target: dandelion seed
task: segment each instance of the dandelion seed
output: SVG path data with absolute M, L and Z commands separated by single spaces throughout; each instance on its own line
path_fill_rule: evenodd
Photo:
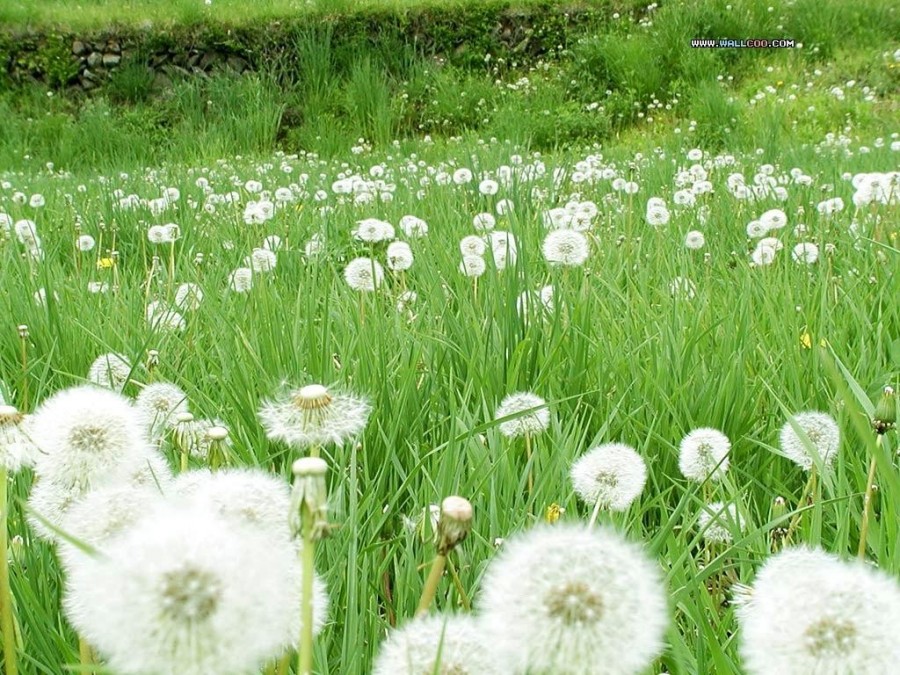
M 545 400 L 535 394 L 527 392 L 517 392 L 509 395 L 502 400 L 495 414 L 495 419 L 499 420 L 516 415 L 515 419 L 509 419 L 500 423 L 499 428 L 501 433 L 505 436 L 511 438 L 529 435 L 533 436 L 541 433 L 549 427 L 550 421 L 550 414 Z
M 633 675 L 647 668 L 664 648 L 663 636 L 668 622 L 665 591 L 658 566 L 638 547 L 611 530 L 588 530 L 580 526 L 559 524 L 541 526 L 505 542 L 499 555 L 490 563 L 482 581 L 481 609 L 485 638 L 505 672 L 563 675 Z
M 845 562 L 818 549 L 797 548 L 786 550 L 768 559 L 756 576 L 752 589 L 746 589 L 739 598 L 740 650 L 746 670 L 752 675 L 779 673 L 877 674 L 894 672 L 900 655 L 900 643 L 896 638 L 896 627 L 900 619 L 900 586 L 894 578 L 862 562 Z
M 727 436 L 717 429 L 707 428 L 699 428 L 690 432 L 682 439 L 679 449 L 679 469 L 686 479 L 701 483 L 707 480 L 717 481 L 723 478 L 728 469 L 729 463 L 728 455 L 731 448 L 731 443 Z
M 333 443 L 339 445 L 358 436 L 365 427 L 372 407 L 364 398 L 349 394 L 332 392 L 322 385 L 312 384 L 291 391 L 262 403 L 259 412 L 259 417 L 268 437 L 272 440 L 284 442 L 299 449 Z
M 581 500 L 591 507 L 599 504 L 601 508 L 613 511 L 626 511 L 642 492 L 647 479 L 647 471 L 644 459 L 631 447 L 621 443 L 608 443 L 589 450 L 572 465 L 570 475 L 574 490 Z
M 834 418 L 824 412 L 803 412 L 795 414 L 792 418 L 793 422 L 804 432 L 812 447 L 821 459 L 825 469 L 830 468 L 837 454 L 840 441 L 840 430 Z M 811 470 L 814 464 L 813 456 L 801 437 L 789 421 L 782 428 L 780 432 L 780 443 L 782 451 L 786 457 L 807 471 Z

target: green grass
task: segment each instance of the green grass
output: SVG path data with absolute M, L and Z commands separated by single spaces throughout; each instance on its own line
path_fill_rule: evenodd
M 317 566 L 329 584 L 335 614 L 316 646 L 317 672 L 364 673 L 387 627 L 387 612 L 408 618 L 415 606 L 431 549 L 400 523 L 448 494 L 466 495 L 476 507 L 475 528 L 456 558 L 465 589 L 473 595 L 496 540 L 539 521 L 550 504 L 561 504 L 568 522 L 585 516 L 566 480 L 570 463 L 595 443 L 618 440 L 634 445 L 650 464 L 650 477 L 643 498 L 611 524 L 647 545 L 665 567 L 674 621 L 662 666 L 672 673 L 739 673 L 732 608 L 718 606 L 704 584 L 728 568 L 746 583 L 768 552 L 774 498 L 785 497 L 792 514 L 806 478 L 772 450 L 788 411 L 819 408 L 838 416 L 846 438 L 822 499 L 802 520 L 801 539 L 843 554 L 855 550 L 868 451 L 853 425 L 857 402 L 842 395 L 817 344 L 824 339 L 869 397 L 900 376 L 900 317 L 893 290 L 900 267 L 895 227 L 887 243 L 855 246 L 846 228 L 852 212 L 827 222 L 814 212 L 826 183 L 850 203 L 841 172 L 891 168 L 895 154 L 884 148 L 850 158 L 801 150 L 742 156 L 735 166 L 713 170 L 706 250 L 689 253 L 681 243 L 686 230 L 698 227 L 692 211 L 676 212 L 669 226 L 655 231 L 642 221 L 643 202 L 653 194 L 671 199 L 674 158 L 691 146 L 671 144 L 658 160 L 649 148 L 628 173 L 642 184 L 636 198 L 602 208 L 594 232 L 591 257 L 585 270 L 555 271 L 542 262 L 540 212 L 573 191 L 602 205 L 610 184 L 566 186 L 558 198 L 535 200 L 532 187 L 552 195 L 549 171 L 572 167 L 576 155 L 546 157 L 547 178 L 515 182 L 498 195 L 514 200 L 517 209 L 501 223 L 520 239 L 516 269 L 482 277 L 475 297 L 471 282 L 458 274 L 457 240 L 471 231 L 471 215 L 496 203 L 469 188 L 431 186 L 420 201 L 404 172 L 406 157 L 346 156 L 347 165 L 275 156 L 269 163 L 230 161 L 203 170 L 217 191 L 232 189 L 231 176 L 260 179 L 269 190 L 310 174 L 307 193 L 330 186 L 338 171 L 364 173 L 379 163 L 398 186 L 392 203 L 357 207 L 329 198 L 335 210 L 324 220 L 308 197 L 262 226 L 245 226 L 237 208 L 204 214 L 195 170 L 175 167 L 109 182 L 64 177 L 16 177 L 4 194 L 4 210 L 36 219 L 48 256 L 39 265 L 22 258 L 14 240 L 1 246 L 0 284 L 9 289 L 0 302 L 6 325 L 0 345 L 0 374 L 20 405 L 27 380 L 31 406 L 60 387 L 79 382 L 95 355 L 113 349 L 140 363 L 150 347 L 160 351 L 160 366 L 151 379 L 171 380 L 184 387 L 197 414 L 226 419 L 235 440 L 233 462 L 286 474 L 294 453 L 265 439 L 254 412 L 281 381 L 335 383 L 371 397 L 375 411 L 359 448 L 330 449 L 333 535 L 318 548 Z M 734 442 L 729 478 L 712 492 L 718 498 L 737 501 L 750 524 L 742 537 L 702 565 L 695 520 L 703 492 L 678 476 L 677 445 L 684 433 L 703 424 L 722 428 Z M 61 581 L 49 548 L 33 540 L 15 506 L 10 533 L 24 536 L 21 561 L 13 576 L 28 657 L 40 673 L 74 659 L 72 636 L 55 609 Z M 390 276 L 384 289 L 363 299 L 366 315 L 340 275 L 346 260 L 369 251 L 348 236 L 353 221 L 374 215 L 393 222 L 411 211 L 432 225 L 428 238 L 412 241 L 417 262 L 404 278 Z M 150 299 L 171 300 L 173 283 L 199 282 L 207 297 L 181 334 L 150 332 L 142 313 L 150 254 L 143 223 L 176 220 L 184 229 L 174 251 L 175 276 L 160 275 L 150 286 Z M 552 402 L 553 427 L 536 442 L 533 495 L 524 489 L 527 470 L 520 446 L 503 441 L 491 417 L 502 396 L 519 389 L 534 390 Z M 737 170 L 750 177 L 764 161 L 785 170 L 797 164 L 816 179 L 812 187 L 790 187 L 787 203 L 736 204 L 724 189 L 724 177 Z M 776 205 L 790 214 L 784 251 L 770 268 L 751 268 L 743 228 L 748 219 Z M 900 494 L 883 474 L 868 555 L 887 571 L 900 572 L 895 523 Z M 276 271 L 245 296 L 227 291 L 227 274 L 270 232 L 286 240 Z M 517 150 L 506 143 L 419 149 L 428 161 L 492 172 Z M 159 217 L 114 208 L 113 188 L 155 198 L 163 185 L 181 189 L 178 207 Z M 557 288 L 555 309 L 546 321 L 523 322 L 514 308 L 519 293 L 551 283 Z M 808 268 L 789 260 L 800 206 L 812 241 L 836 246 L 835 254 Z M 73 252 L 74 215 L 102 242 L 98 251 L 81 257 Z M 12 189 L 44 193 L 49 204 L 38 212 L 8 202 Z M 412 320 L 394 310 L 395 299 L 403 287 L 419 293 Z M 698 289 L 692 300 L 670 296 L 669 283 L 677 276 L 691 277 Z M 303 243 L 317 231 L 326 237 L 324 256 L 306 261 Z M 436 601 L 439 608 L 454 609 L 460 598 L 445 582 Z M 115 270 L 96 268 L 114 238 L 120 261 Z M 85 289 L 89 280 L 115 283 L 115 292 L 93 296 Z M 14 327 L 29 325 L 24 372 Z M 612 149 L 606 160 L 624 167 L 633 154 Z M 11 491 L 24 500 L 31 480 L 20 475 Z M 382 594 L 385 571 L 393 576 L 393 603 Z M 31 296 L 42 286 L 52 300 L 37 306 Z M 881 210 L 887 223 L 897 223 L 895 207 Z M 803 333 L 811 335 L 812 350 L 802 346 Z
M 239 25 L 252 22 L 290 19 L 306 15 L 330 16 L 363 10 L 377 12 L 402 12 L 412 9 L 426 9 L 430 7 L 470 7 L 476 5 L 472 0 L 453 0 L 449 3 L 436 0 L 287 0 L 260 0 L 254 3 L 241 0 L 214 0 L 208 5 L 202 0 L 125 0 L 118 2 L 110 0 L 10 0 L 0 7 L 0 26 L 60 27 L 69 30 L 88 30 L 107 27 L 111 24 L 122 26 L 139 26 L 151 24 L 157 27 L 209 24 Z M 604 0 L 581 0 L 579 4 L 584 6 L 609 4 Z M 533 0 L 516 0 L 513 6 L 528 6 Z

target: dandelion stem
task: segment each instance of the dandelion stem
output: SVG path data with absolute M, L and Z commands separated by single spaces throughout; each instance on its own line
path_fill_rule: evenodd
M 301 631 L 298 656 L 298 675 L 311 675 L 313 663 L 313 591 L 315 547 L 314 528 L 314 516 L 304 502 L 301 512 L 303 532 L 303 545 L 301 551 L 302 573 L 301 620 Z
M 94 673 L 93 669 L 89 667 L 94 664 L 93 654 L 90 646 L 84 639 L 79 636 L 78 642 L 79 650 L 79 657 L 80 663 L 83 667 L 80 672 L 90 675 Z
M 17 660 L 13 610 L 9 571 L 8 550 L 8 480 L 6 468 L 1 468 L 0 473 L 0 528 L 0 613 L 3 645 L 4 663 L 6 675 L 17 675 Z
M 434 560 L 419 601 L 416 612 L 416 616 L 420 616 L 426 614 L 436 594 L 437 588 L 442 577 L 446 564 L 447 559 L 445 555 L 438 554 Z
M 531 464 L 532 453 L 531 440 L 531 433 L 526 433 L 524 437 L 525 439 L 525 447 L 527 467 L 528 471 L 527 482 L 528 495 L 530 499 L 533 492 L 533 474 Z
M 802 515 L 802 509 L 805 503 L 811 498 L 810 505 L 814 503 L 817 480 L 816 467 L 811 466 L 809 478 L 798 503 L 798 510 L 791 521 L 787 532 L 783 540 L 786 543 L 790 543 L 793 535 L 799 526 Z
M 23 330 L 23 326 L 19 326 L 20 346 L 20 358 L 22 374 L 22 384 L 21 388 L 22 394 L 22 401 L 21 410 L 26 412 L 29 408 L 29 386 L 27 373 L 28 367 L 27 344 L 27 329 Z
M 599 498 L 595 504 L 592 513 L 591 517 L 588 524 L 588 529 L 592 529 L 595 525 L 599 515 L 602 506 L 602 502 Z
M 274 675 L 289 675 L 290 668 L 291 656 L 290 651 L 281 658 L 273 672 Z
M 874 454 L 871 459 L 867 476 L 860 533 L 860 537 L 857 555 L 859 559 L 864 559 L 866 554 L 868 533 L 869 529 L 871 514 L 871 504 L 876 471 L 876 457 Z M 877 438 L 878 450 L 881 451 L 883 443 L 883 434 L 879 434 Z
M 463 608 L 467 611 L 471 611 L 471 602 L 458 574 L 456 566 L 448 556 L 447 562 L 450 574 L 454 585 L 460 597 L 460 602 Z

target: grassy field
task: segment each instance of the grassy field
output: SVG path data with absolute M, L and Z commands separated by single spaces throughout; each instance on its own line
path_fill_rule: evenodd
M 854 4 L 833 0 L 817 14 L 790 13 L 799 31 L 821 36 L 819 56 L 801 50 L 734 55 L 689 50 L 657 80 L 640 65 L 670 53 L 663 36 L 689 34 L 674 9 L 648 28 L 632 24 L 519 73 L 419 72 L 420 79 L 399 77 L 374 61 L 287 85 L 272 74 L 177 84 L 173 92 L 126 100 L 111 91 L 88 102 L 33 86 L 1 97 L 0 250 L 0 392 L 7 403 L 37 416 L 53 393 L 85 382 L 94 359 L 115 352 L 133 364 L 121 393 L 135 399 L 150 383 L 171 382 L 182 389 L 193 416 L 227 427 L 229 443 L 198 457 L 184 452 L 184 429 L 173 421 L 154 437 L 172 472 L 253 467 L 290 484 L 292 462 L 308 452 L 267 436 L 258 411 L 272 397 L 315 382 L 365 399 L 372 409 L 364 430 L 344 443 L 315 446 L 327 463 L 329 536 L 315 545 L 315 564 L 332 606 L 313 648 L 315 673 L 370 673 L 385 638 L 415 615 L 434 554 L 432 510 L 451 494 L 467 498 L 475 511 L 470 534 L 449 555 L 450 571 L 439 579 L 431 612 L 483 613 L 491 563 L 530 527 L 598 522 L 641 544 L 664 580 L 668 624 L 661 649 L 639 668 L 590 672 L 736 675 L 751 671 L 734 600 L 766 561 L 789 544 L 815 545 L 848 559 L 860 555 L 890 577 L 894 594 L 900 567 L 900 482 L 895 431 L 876 438 L 871 422 L 884 388 L 900 381 L 900 211 L 897 44 L 868 18 L 839 30 L 878 40 L 830 43 L 828 17 L 860 17 Z M 22 673 L 142 672 L 91 665 L 60 603 L 78 570 L 28 523 L 26 503 L 50 464 L 40 458 L 10 479 L 8 525 L 17 661 Z M 646 463 L 647 484 L 623 511 L 597 510 L 578 499 L 569 476 L 574 463 L 590 449 L 613 441 L 631 445 Z M 42 23 L 159 18 L 152 3 L 14 3 L 0 10 L 0 20 Z M 839 450 L 809 472 L 785 457 L 784 428 L 793 413 L 828 412 L 840 427 Z M 679 449 L 687 433 L 707 426 L 730 438 L 727 472 L 694 480 L 685 477 Z M 495 414 L 505 396 L 530 391 L 547 401 L 548 428 L 525 439 L 508 438 Z M 221 10 L 238 19 L 292 10 L 288 2 L 174 4 L 187 18 Z M 323 115 L 287 137 L 280 131 L 285 93 L 318 100 Z M 385 277 L 371 293 L 350 288 L 346 270 L 358 257 L 378 261 Z M 569 230 L 586 247 L 584 260 L 552 265 L 552 233 Z M 734 506 L 743 523 L 716 538 L 703 509 L 715 501 Z M 522 586 L 567 575 L 565 550 L 522 575 Z M 548 614 L 540 649 L 578 659 Z M 387 221 L 394 233 L 370 242 L 353 233 L 366 218 Z M 461 244 L 476 248 L 484 241 L 482 275 L 464 275 Z M 766 4 L 734 2 L 741 15 L 767 14 Z M 460 92 L 486 99 L 469 117 Z M 614 99 L 641 112 L 619 123 Z M 864 627 L 871 596 L 847 622 Z M 178 224 L 175 239 L 159 243 L 160 225 Z M 196 307 L 185 301 L 184 283 L 202 292 Z M 134 655 L 154 649 L 153 640 L 135 638 Z M 222 635 L 238 646 L 245 637 L 239 628 Z M 96 642 L 98 664 L 112 654 Z M 403 93 L 422 104 L 403 110 Z M 850 658 L 832 643 L 832 659 Z

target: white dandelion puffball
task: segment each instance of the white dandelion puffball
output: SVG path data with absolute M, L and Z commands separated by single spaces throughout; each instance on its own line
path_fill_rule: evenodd
M 400 219 L 399 224 L 400 228 L 408 238 L 416 238 L 425 237 L 428 232 L 428 224 L 424 220 L 413 215 L 405 215 Z
M 174 303 L 178 309 L 189 312 L 198 310 L 202 302 L 204 295 L 200 286 L 194 283 L 182 283 L 176 290 Z
M 473 217 L 473 227 L 478 231 L 488 231 L 493 229 L 496 225 L 496 219 L 491 213 L 485 212 L 477 214 Z
M 388 245 L 386 252 L 387 264 L 388 268 L 394 271 L 404 271 L 410 269 L 413 263 L 414 259 L 413 253 L 408 243 L 400 241 L 395 241 Z
M 190 476 L 187 500 L 190 504 L 211 509 L 230 522 L 258 531 L 265 531 L 277 538 L 288 540 L 292 537 L 288 519 L 291 511 L 290 488 L 287 482 L 260 470 L 243 468 L 222 470 L 214 473 L 188 472 L 176 479 L 172 490 L 177 494 L 185 494 L 185 489 L 179 485 L 183 476 Z
M 758 220 L 753 220 L 748 223 L 746 227 L 746 233 L 748 237 L 755 239 L 765 237 L 769 230 L 768 229 L 765 224 Z
M 481 237 L 474 235 L 469 235 L 460 239 L 460 251 L 463 256 L 483 256 L 487 248 L 487 244 Z
M 163 497 L 158 490 L 151 488 L 137 489 L 132 485 L 113 485 L 91 491 L 76 501 L 63 513 L 60 524 L 60 529 L 79 542 L 94 548 L 101 547 L 115 538 L 124 534 L 144 517 L 163 504 Z M 60 538 L 58 550 L 65 568 L 69 568 L 84 558 L 88 554 L 65 539 Z
M 229 286 L 231 290 L 240 293 L 245 293 L 251 290 L 253 283 L 253 270 L 248 267 L 240 267 L 232 271 L 229 276 Z
M 35 472 L 42 478 L 64 485 L 74 485 L 89 488 L 123 465 L 140 461 L 146 439 L 139 415 L 128 399 L 111 391 L 89 385 L 82 385 L 59 391 L 41 404 L 32 417 L 29 428 L 32 439 L 40 451 L 35 463 Z
M 188 412 L 187 394 L 179 386 L 166 382 L 155 382 L 145 386 L 135 400 L 135 408 L 138 412 L 143 426 L 152 438 L 157 438 L 161 436 L 165 429 L 174 425 L 179 414 Z
M 659 567 L 640 547 L 623 539 L 618 533 L 603 528 L 590 530 L 582 526 L 558 523 L 553 526 L 541 526 L 506 541 L 497 557 L 491 562 L 482 580 L 481 610 L 485 637 L 507 673 L 545 675 L 635 675 L 648 667 L 664 648 L 663 636 L 668 622 L 666 595 Z
M 492 231 L 487 235 L 489 242 L 494 263 L 496 268 L 500 271 L 504 270 L 507 266 L 514 265 L 517 259 L 517 242 L 515 237 L 512 233 L 504 231 Z
M 509 395 L 502 400 L 495 413 L 495 420 L 502 420 L 507 417 L 516 416 L 512 419 L 506 419 L 499 424 L 500 432 L 505 436 L 511 438 L 528 435 L 532 436 L 542 433 L 550 426 L 550 412 L 544 399 L 532 393 L 526 392 L 518 392 Z
M 439 614 L 415 619 L 392 631 L 381 645 L 371 675 L 417 675 L 436 673 L 459 675 L 499 675 L 506 672 L 499 667 L 490 644 L 485 641 L 482 629 L 477 619 L 469 615 L 448 616 Z
M 589 245 L 586 236 L 580 232 L 573 230 L 559 229 L 549 233 L 544 240 L 542 248 L 543 255 L 549 264 L 564 266 L 582 266 L 589 256 Z
M 817 245 L 809 242 L 799 243 L 792 248 L 792 259 L 798 263 L 812 264 L 816 263 L 819 257 L 819 249 Z
M 338 445 L 359 435 L 365 428 L 371 409 L 369 402 L 363 398 L 352 394 L 332 392 L 320 384 L 312 384 L 288 392 L 284 395 L 264 401 L 259 408 L 259 418 L 270 440 L 279 440 L 299 449 L 332 443 Z
M 831 466 L 838 451 L 840 440 L 840 430 L 836 421 L 829 414 L 821 412 L 801 412 L 792 417 L 793 422 L 804 432 L 811 446 L 821 459 L 826 470 Z M 780 444 L 784 455 L 805 470 L 809 471 L 814 466 L 814 460 L 809 448 L 789 420 L 782 428 L 780 432 Z
M 348 285 L 352 290 L 367 292 L 372 292 L 383 283 L 384 277 L 384 272 L 382 266 L 376 261 L 366 257 L 360 257 L 349 262 L 344 271 L 344 277 Z
M 263 248 L 255 248 L 247 259 L 245 259 L 245 266 L 249 267 L 254 273 L 268 273 L 273 271 L 277 265 L 277 254 L 275 251 Z
M 621 443 L 608 443 L 589 450 L 572 465 L 570 475 L 574 490 L 582 501 L 591 506 L 599 504 L 601 508 L 613 511 L 625 511 L 641 493 L 645 485 L 647 477 L 647 469 L 644 460 L 632 447 Z
M 740 651 L 747 672 L 751 675 L 795 674 L 800 675 L 878 675 L 895 672 L 900 655 L 900 643 L 896 636 L 896 627 L 900 621 L 900 586 L 895 578 L 859 561 L 845 562 L 818 549 L 796 548 L 786 550 L 768 559 L 757 575 L 751 591 L 745 593 L 738 607 Z
M 80 235 L 77 239 L 76 243 L 77 247 L 80 252 L 88 252 L 94 249 L 96 243 L 94 238 L 90 235 Z
M 785 212 L 779 209 L 771 209 L 760 216 L 759 220 L 765 227 L 767 231 L 784 228 L 787 223 L 787 218 Z
M 775 260 L 778 248 L 777 247 L 760 244 L 754 250 L 751 254 L 752 263 L 760 267 L 772 264 Z
M 729 463 L 728 455 L 731 448 L 731 443 L 727 436 L 717 429 L 709 428 L 698 428 L 687 434 L 682 440 L 679 447 L 679 469 L 686 479 L 701 483 L 707 480 L 717 481 L 723 478 L 728 469 Z
M 294 546 L 233 526 L 210 512 L 178 510 L 156 512 L 104 548 L 104 557 L 87 560 L 71 569 L 63 606 L 74 627 L 107 661 L 110 669 L 123 674 L 196 675 L 241 675 L 258 671 L 265 662 L 279 655 L 292 640 L 299 607 L 300 569 Z M 318 623 L 325 619 L 320 595 L 313 610 Z
M 705 540 L 712 543 L 729 544 L 733 541 L 733 532 L 741 533 L 744 529 L 745 523 L 735 504 L 731 503 L 726 505 L 721 502 L 714 502 L 703 506 L 699 514 L 697 526 Z
M 119 391 L 124 387 L 128 380 L 132 370 L 132 365 L 126 357 L 115 353 L 108 353 L 97 357 L 90 367 L 88 373 L 88 380 L 95 385 Z
M 391 224 L 381 220 L 372 218 L 368 218 L 357 222 L 356 226 L 352 230 L 353 237 L 358 240 L 370 243 L 377 243 L 394 238 L 395 232 Z
M 0 397 L 0 466 L 9 473 L 14 473 L 24 466 L 30 466 L 35 461 L 37 450 L 31 439 L 25 416 L 14 407 L 2 403 L 2 397 Z
M 694 230 L 687 233 L 685 237 L 685 247 L 691 250 L 700 250 L 705 244 L 705 237 L 703 233 L 696 230 Z
M 656 205 L 648 205 L 646 213 L 646 221 L 652 226 L 657 227 L 665 225 L 669 222 L 670 217 L 670 213 L 664 205 L 654 204 Z
M 32 488 L 28 500 L 28 509 L 26 516 L 31 530 L 38 538 L 52 543 L 58 539 L 58 533 L 49 526 L 60 528 L 67 512 L 84 494 L 83 490 L 75 486 L 62 485 L 51 480 L 39 478 Z
M 482 276 L 486 270 L 486 262 L 480 255 L 466 255 L 462 258 L 459 269 L 464 276 L 475 278 Z

